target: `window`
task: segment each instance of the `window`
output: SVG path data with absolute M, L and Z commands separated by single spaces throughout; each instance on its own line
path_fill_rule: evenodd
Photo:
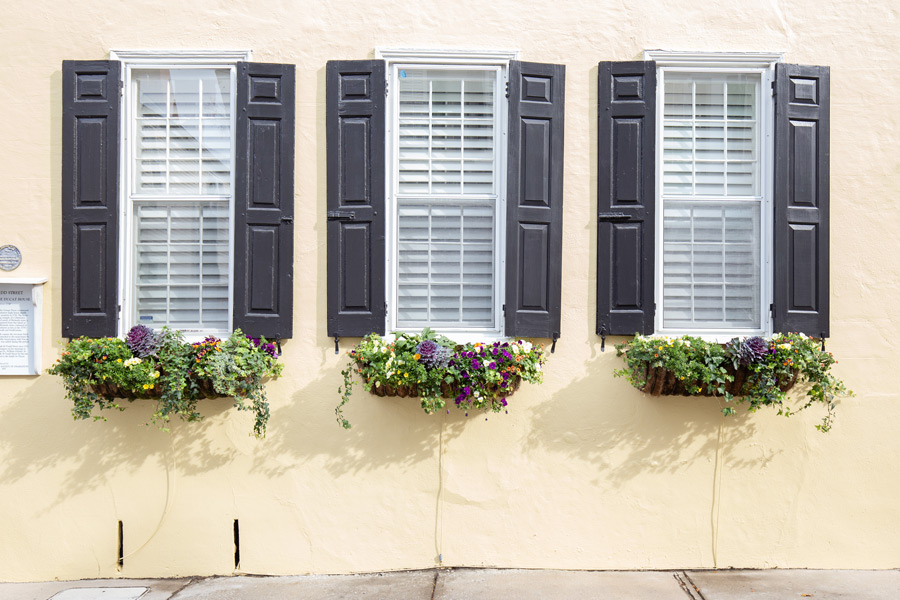
M 771 181 L 769 177 L 770 111 L 771 96 L 763 97 L 762 89 L 771 89 L 769 70 L 744 71 L 715 69 L 705 70 L 660 67 L 658 73 L 660 117 L 658 122 L 657 163 L 661 172 L 661 185 L 657 186 L 658 241 L 657 332 L 718 332 L 765 333 L 769 328 L 768 310 L 770 273 L 768 255 L 771 221 L 763 217 L 770 212 Z
M 328 181 L 328 334 L 336 337 L 431 327 L 457 339 L 514 336 L 558 338 L 561 297 L 562 190 L 564 66 L 518 62 L 513 53 L 404 51 L 380 50 L 375 61 L 329 61 L 326 71 L 326 118 Z
M 469 67 L 392 63 L 388 102 L 391 157 L 388 174 L 391 220 L 389 236 L 392 241 L 389 308 L 389 330 L 417 330 L 427 326 L 444 331 L 477 331 L 499 334 L 502 328 L 500 305 L 504 248 L 501 243 L 502 224 L 505 220 L 501 158 L 506 131 L 501 117 L 505 112 L 500 102 L 506 67 L 496 66 Z
M 699 334 L 717 337 L 796 331 L 819 337 L 828 335 L 828 222 L 829 68 L 784 64 L 778 54 L 705 54 L 647 51 L 647 62 L 600 63 L 598 103 L 598 233 L 597 334 Z
M 247 52 L 176 52 L 131 51 L 110 53 L 114 60 L 63 62 L 63 335 L 118 336 L 139 322 L 157 328 L 167 325 L 188 331 L 193 338 L 208 334 L 223 335 L 238 327 L 248 333 L 273 339 L 292 336 L 292 269 L 294 66 L 246 62 Z
M 127 202 L 123 206 L 125 214 L 124 245 L 129 261 L 123 261 L 123 331 L 138 323 L 157 328 L 167 326 L 193 332 L 223 335 L 231 330 L 233 194 L 235 66 L 219 67 L 199 65 L 165 66 L 132 66 L 126 63 L 125 84 Z

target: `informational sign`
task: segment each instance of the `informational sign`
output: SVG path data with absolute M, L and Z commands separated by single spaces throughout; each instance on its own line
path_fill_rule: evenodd
M 21 252 L 16 246 L 10 245 L 0 246 L 0 269 L 7 271 L 11 271 L 17 268 L 21 264 L 22 258 Z
M 35 375 L 40 373 L 40 321 L 42 293 L 41 282 L 11 282 L 0 279 L 0 375 Z

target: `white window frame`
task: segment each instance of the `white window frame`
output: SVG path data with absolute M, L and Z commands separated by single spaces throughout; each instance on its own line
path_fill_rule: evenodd
M 110 59 L 122 62 L 120 89 L 120 125 L 119 180 L 118 290 L 119 296 L 117 330 L 119 336 L 124 335 L 136 322 L 134 295 L 134 274 L 133 270 L 134 252 L 134 218 L 131 198 L 138 195 L 131 192 L 134 150 L 133 119 L 132 70 L 137 69 L 197 69 L 208 68 L 213 69 L 227 67 L 231 69 L 231 98 L 234 109 L 231 116 L 231 144 L 233 155 L 230 187 L 229 210 L 228 315 L 227 330 L 183 329 L 187 341 L 199 341 L 208 335 L 227 337 L 233 329 L 234 269 L 234 217 L 236 186 L 235 176 L 236 166 L 236 134 L 237 62 L 251 61 L 251 52 L 247 50 L 208 51 L 204 50 L 110 50 Z M 172 196 L 160 197 L 153 196 L 152 200 L 170 200 Z M 208 196 L 183 198 L 189 200 L 205 200 Z
M 643 59 L 657 62 L 656 135 L 656 170 L 655 209 L 656 221 L 655 240 L 656 246 L 654 288 L 656 306 L 654 327 L 657 335 L 672 336 L 691 335 L 715 341 L 727 341 L 733 337 L 754 335 L 771 336 L 773 329 L 773 322 L 770 308 L 773 302 L 774 161 L 774 103 L 773 88 L 775 64 L 783 60 L 783 52 L 694 52 L 655 50 L 646 50 Z M 759 169 L 761 202 L 760 207 L 760 261 L 761 265 L 759 306 L 761 325 L 759 329 L 742 328 L 689 330 L 663 327 L 663 261 L 664 257 L 663 238 L 663 163 L 662 159 L 663 141 L 664 81 L 667 72 L 700 73 L 744 73 L 760 75 L 758 132 L 760 137 Z
M 497 235 L 494 241 L 494 274 L 495 288 L 494 307 L 495 327 L 486 328 L 444 329 L 432 326 L 437 331 L 459 342 L 499 340 L 504 337 L 505 320 L 502 309 L 505 296 L 506 248 L 506 236 L 508 117 L 508 102 L 505 97 L 508 86 L 509 61 L 518 59 L 518 51 L 402 49 L 376 48 L 375 57 L 386 62 L 387 95 L 385 146 L 386 177 L 385 181 L 386 217 L 386 261 L 385 296 L 387 303 L 385 329 L 389 334 L 396 331 L 408 331 L 397 327 L 398 261 L 398 195 L 395 175 L 398 171 L 399 132 L 394 122 L 399 111 L 399 94 L 395 93 L 399 70 L 403 68 L 428 69 L 451 69 L 496 70 L 495 94 L 497 99 L 495 117 L 497 140 L 494 150 L 497 185 L 496 227 Z

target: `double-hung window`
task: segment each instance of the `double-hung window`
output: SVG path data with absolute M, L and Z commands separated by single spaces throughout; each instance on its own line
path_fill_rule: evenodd
M 660 67 L 659 72 L 657 164 L 659 171 L 657 191 L 657 259 L 657 332 L 708 332 L 759 334 L 769 331 L 770 278 L 769 249 L 771 245 L 771 162 L 771 75 L 768 69 L 748 71 L 717 68 L 704 70 Z
M 559 337 L 561 285 L 564 66 L 515 61 L 515 53 L 380 50 L 375 61 L 329 61 L 326 70 L 328 273 L 328 334 L 337 338 L 431 327 L 459 340 L 502 336 Z
M 505 66 L 423 65 L 392 63 L 388 96 L 390 158 L 388 162 L 390 263 L 388 305 L 397 309 L 388 311 L 389 330 L 417 330 L 427 326 L 447 332 L 474 331 L 498 334 L 502 331 L 501 309 L 503 261 L 502 226 L 505 220 L 503 152 L 505 139 L 505 103 L 500 103 L 505 80 Z
M 203 65 L 126 65 L 125 78 L 126 201 L 123 205 L 126 225 L 122 236 L 126 259 L 122 266 L 123 330 L 139 323 L 158 328 L 163 326 L 221 335 L 231 330 L 234 180 L 235 67 Z
M 111 51 L 111 60 L 63 61 L 62 270 L 63 336 L 119 336 L 135 324 L 183 329 L 191 336 L 225 335 L 235 327 L 255 336 L 277 339 L 292 336 L 294 66 L 247 62 L 248 52 L 177 51 Z
M 694 334 L 719 338 L 797 331 L 821 337 L 828 336 L 829 68 L 784 64 L 779 54 L 751 53 L 696 53 L 647 51 L 647 62 L 600 62 L 598 104 L 598 241 L 597 334 Z

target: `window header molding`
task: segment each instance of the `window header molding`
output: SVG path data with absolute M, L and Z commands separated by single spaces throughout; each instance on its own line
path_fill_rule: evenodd
M 218 64 L 229 65 L 238 62 L 249 62 L 252 57 L 252 50 L 110 50 L 110 59 L 135 64 L 154 64 L 164 61 L 169 64 L 190 63 L 202 62 L 206 64 L 214 65 Z
M 391 62 L 421 63 L 425 64 L 438 62 L 444 64 L 503 63 L 513 60 L 519 60 L 519 50 L 472 50 L 450 49 L 424 49 L 402 48 L 375 48 L 375 58 Z
M 784 52 L 708 52 L 661 50 L 644 50 L 643 59 L 647 61 L 655 61 L 659 67 L 731 67 L 740 66 L 750 68 L 771 68 L 776 62 L 784 62 Z

